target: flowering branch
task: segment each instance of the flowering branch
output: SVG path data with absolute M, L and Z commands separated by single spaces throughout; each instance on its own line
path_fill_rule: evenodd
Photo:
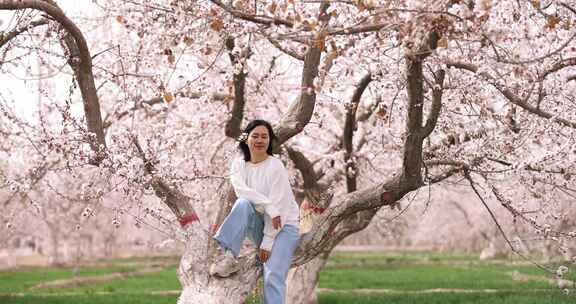
M 453 61 L 447 61 L 446 64 L 448 67 L 452 67 L 468 71 L 476 74 L 490 81 L 488 82 L 493 86 L 505 97 L 512 103 L 522 108 L 528 112 L 547 119 L 551 119 L 561 124 L 572 128 L 576 128 L 576 122 L 561 118 L 558 117 L 537 107 L 528 104 L 527 100 L 521 98 L 502 85 L 496 82 L 494 77 L 486 72 L 479 72 L 478 68 L 475 64 Z M 551 70 L 557 71 L 561 68 L 555 67 Z M 545 73 L 546 76 L 553 72 Z
M 95 142 L 91 142 L 91 149 L 98 154 L 100 151 L 100 147 L 106 145 L 98 97 L 92 69 L 92 59 L 85 39 L 82 33 L 75 23 L 69 19 L 59 7 L 52 1 L 28 0 L 0 0 L 0 10 L 12 10 L 33 9 L 42 11 L 51 17 L 63 27 L 66 31 L 63 41 L 69 49 L 70 54 L 69 63 L 73 70 L 79 84 L 84 104 L 84 110 L 87 123 L 88 131 L 95 134 Z M 98 163 L 97 159 L 93 162 Z
M 33 21 L 29 24 L 25 26 L 20 27 L 1 36 L 0 37 L 0 48 L 13 39 L 19 35 L 33 28 L 48 24 L 49 20 L 45 19 L 40 19 L 42 20 Z

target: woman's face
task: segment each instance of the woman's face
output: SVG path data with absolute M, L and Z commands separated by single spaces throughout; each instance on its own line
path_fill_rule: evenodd
M 248 135 L 247 144 L 249 148 L 251 155 L 261 155 L 266 154 L 266 150 L 268 149 L 269 142 L 270 142 L 268 130 L 265 126 L 256 126 Z

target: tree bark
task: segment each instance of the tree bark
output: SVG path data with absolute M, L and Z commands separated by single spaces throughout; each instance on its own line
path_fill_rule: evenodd
M 344 129 L 342 139 L 343 144 L 345 151 L 344 157 L 346 169 L 346 178 L 347 192 L 349 193 L 357 190 L 357 179 L 358 171 L 356 161 L 354 154 L 353 140 L 354 132 L 357 128 L 357 122 L 356 115 L 362 94 L 372 80 L 371 74 L 369 73 L 362 78 L 358 85 L 346 110 Z
M 327 260 L 328 254 L 318 256 L 306 264 L 291 269 L 288 275 L 287 282 L 286 303 L 297 304 L 318 304 L 318 297 L 316 291 L 318 286 L 320 270 L 325 266 Z
M 316 293 L 316 289 L 318 285 L 319 273 L 326 263 L 330 251 L 326 251 L 307 263 L 292 269 L 288 277 L 287 302 L 297 304 L 314 304 L 318 303 L 318 298 Z M 361 97 L 370 82 L 372 81 L 371 74 L 366 74 L 359 83 L 346 110 L 344 129 L 342 140 L 345 151 L 346 173 L 346 181 L 348 193 L 356 191 L 357 166 L 353 156 L 353 136 L 357 122 L 356 115 Z M 289 155 L 304 178 L 304 187 L 306 194 L 306 199 L 309 205 L 300 207 L 310 209 L 300 212 L 309 218 L 301 219 L 301 222 L 309 221 L 313 223 L 324 208 L 329 206 L 329 201 L 321 202 L 320 196 L 313 194 L 322 193 L 326 190 L 321 188 L 317 183 L 318 179 L 313 169 L 310 161 L 305 158 L 300 152 L 288 149 Z M 304 223 L 303 227 L 308 225 L 308 223 Z
M 318 183 L 319 178 L 314 170 L 312 162 L 302 153 L 287 146 L 288 153 L 295 166 L 301 173 L 304 183 L 304 197 L 300 205 L 300 233 L 307 233 L 319 216 L 329 205 L 331 200 L 323 199 L 322 194 L 327 190 Z M 323 254 L 318 256 L 308 263 L 292 268 L 289 273 L 287 279 L 287 286 L 286 297 L 287 303 L 298 304 L 314 304 L 318 303 L 316 291 L 319 278 L 319 273 L 326 262 L 328 254 Z
M 234 87 L 234 100 L 229 120 L 227 122 L 225 128 L 225 133 L 227 137 L 236 138 L 241 134 L 241 123 L 243 118 L 245 102 L 245 86 L 247 73 L 243 69 L 238 73 L 234 73 L 233 79 Z M 237 54 L 233 54 L 233 50 L 235 46 L 234 38 L 228 37 L 225 42 L 226 48 L 228 49 L 230 60 L 233 66 L 238 64 L 242 64 Z
M 302 131 L 311 119 L 314 110 L 316 99 L 316 89 L 314 85 L 314 80 L 318 75 L 319 65 L 322 53 L 325 48 L 325 41 L 326 35 L 324 31 L 320 31 L 316 37 L 316 41 L 309 45 L 309 49 L 305 56 L 301 84 L 301 91 L 298 100 L 291 105 L 286 113 L 282 118 L 275 131 L 280 143 L 284 142 Z M 329 5 L 326 1 L 320 5 L 319 12 L 319 20 L 324 23 L 328 22 L 329 17 L 326 13 Z

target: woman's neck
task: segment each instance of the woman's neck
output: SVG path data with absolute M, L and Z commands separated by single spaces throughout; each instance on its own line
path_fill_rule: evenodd
M 254 164 L 256 164 L 266 160 L 268 158 L 268 154 L 264 153 L 265 154 L 256 155 L 252 155 L 251 158 L 250 162 Z

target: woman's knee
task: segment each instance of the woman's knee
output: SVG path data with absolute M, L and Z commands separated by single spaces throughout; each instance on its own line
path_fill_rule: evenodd
M 235 202 L 234 206 L 233 207 L 234 209 L 238 209 L 247 211 L 251 211 L 253 209 L 252 204 L 249 200 L 242 198 L 238 198 Z

